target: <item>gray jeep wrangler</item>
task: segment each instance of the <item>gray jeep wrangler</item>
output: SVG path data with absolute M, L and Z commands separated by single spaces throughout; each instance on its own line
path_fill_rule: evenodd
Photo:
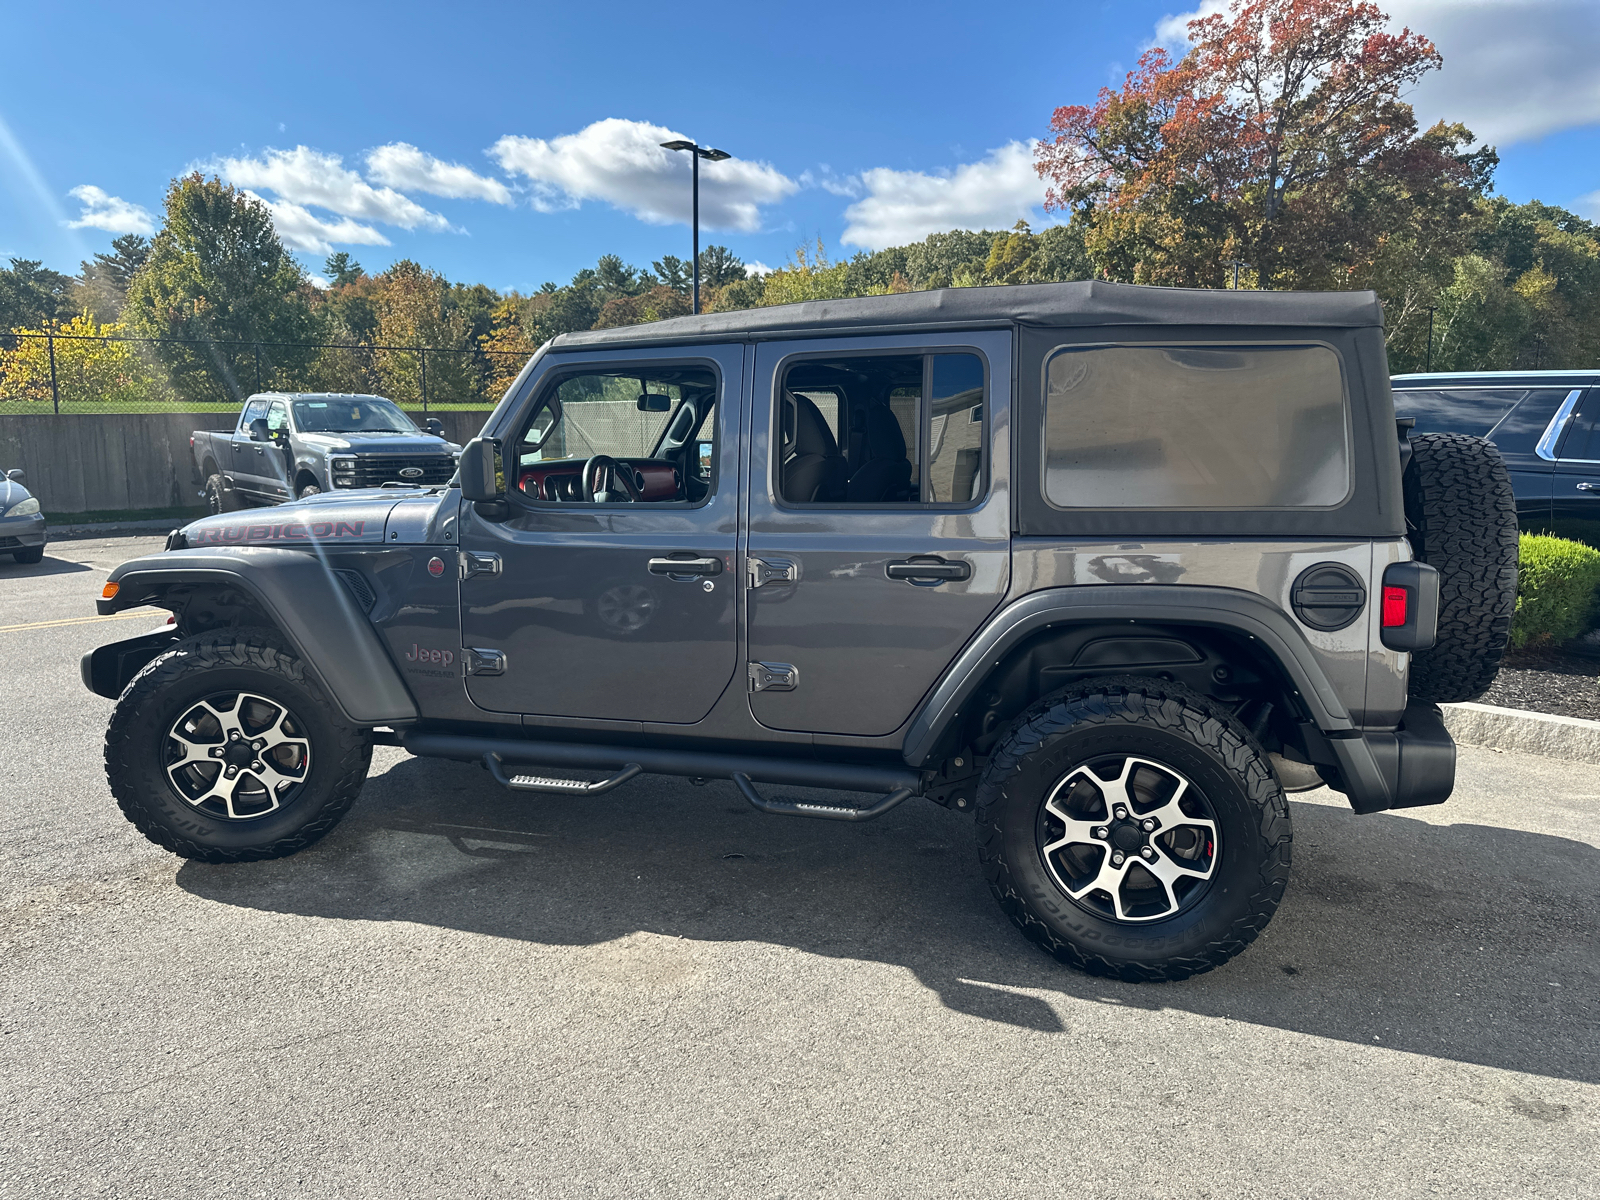
M 597 795 L 644 772 L 729 780 L 763 812 L 842 821 L 870 820 L 915 795 L 975 817 L 980 862 L 1002 907 L 1024 933 L 1063 963 L 1132 980 L 1178 979 L 1221 964 L 1258 936 L 1285 894 L 1292 833 L 1285 792 L 1328 784 L 1362 813 L 1443 802 L 1453 789 L 1454 750 L 1436 703 L 1479 696 L 1494 677 L 1513 613 L 1517 546 L 1513 493 L 1494 447 L 1461 435 L 1409 436 L 1393 412 L 1379 303 L 1371 293 L 1198 292 L 1078 283 L 937 291 L 693 317 L 558 337 L 529 361 L 443 488 L 319 496 L 267 512 L 213 515 L 172 533 L 165 553 L 126 562 L 109 576 L 101 613 L 154 604 L 176 617 L 163 630 L 95 650 L 82 661 L 85 684 L 117 702 L 105 744 L 110 789 L 134 826 L 172 853 L 213 863 L 266 859 L 302 850 L 333 828 L 360 791 L 375 743 L 479 765 L 508 790 L 571 796 Z M 868 793 L 861 805 L 773 795 L 773 784 Z

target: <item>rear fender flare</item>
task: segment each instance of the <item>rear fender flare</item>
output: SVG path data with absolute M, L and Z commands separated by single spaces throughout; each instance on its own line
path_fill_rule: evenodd
M 419 714 L 414 700 L 378 635 L 346 587 L 317 553 L 271 547 L 174 551 L 128 561 L 112 571 L 108 581 L 119 584 L 116 598 L 97 602 L 102 615 L 147 604 L 161 605 L 170 588 L 188 585 L 236 588 L 248 595 L 292 645 L 303 662 L 354 724 L 371 726 L 415 721 Z
M 1023 640 L 1045 628 L 1065 624 L 1151 624 L 1199 626 L 1231 631 L 1254 639 L 1277 662 L 1320 731 L 1334 736 L 1354 734 L 1352 719 L 1298 627 L 1286 613 L 1259 595 L 1235 589 L 1149 585 L 1089 585 L 1041 590 L 1018 599 L 996 615 L 947 670 L 912 719 L 902 746 L 904 761 L 913 768 L 925 768 L 935 756 L 943 736 L 996 665 Z

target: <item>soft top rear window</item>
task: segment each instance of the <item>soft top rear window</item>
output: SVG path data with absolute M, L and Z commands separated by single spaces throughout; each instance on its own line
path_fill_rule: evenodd
M 1097 509 L 1287 509 L 1337 506 L 1350 496 L 1352 480 L 1350 418 L 1340 357 L 1326 345 L 1286 344 L 1230 346 L 1093 345 L 1061 347 L 1049 358 L 1046 379 L 1043 468 L 1045 497 L 1054 507 Z

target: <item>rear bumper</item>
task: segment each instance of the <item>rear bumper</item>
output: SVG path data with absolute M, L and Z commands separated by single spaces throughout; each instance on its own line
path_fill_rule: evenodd
M 1329 737 L 1326 742 L 1338 778 L 1330 782 L 1345 792 L 1355 812 L 1366 813 L 1443 803 L 1450 795 L 1454 786 L 1456 751 L 1437 704 L 1413 702 L 1406 708 L 1401 725 L 1394 730 L 1362 731 L 1355 737 Z

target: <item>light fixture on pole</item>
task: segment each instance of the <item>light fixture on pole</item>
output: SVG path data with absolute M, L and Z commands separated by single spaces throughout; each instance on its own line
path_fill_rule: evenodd
M 700 312 L 699 289 L 699 275 L 700 271 L 698 225 L 699 162 L 702 158 L 711 163 L 731 158 L 730 154 L 719 149 L 701 147 L 692 141 L 676 140 L 661 144 L 662 148 L 674 151 L 690 151 L 692 156 L 692 211 L 693 249 L 692 270 L 693 274 L 692 311 L 696 314 Z

